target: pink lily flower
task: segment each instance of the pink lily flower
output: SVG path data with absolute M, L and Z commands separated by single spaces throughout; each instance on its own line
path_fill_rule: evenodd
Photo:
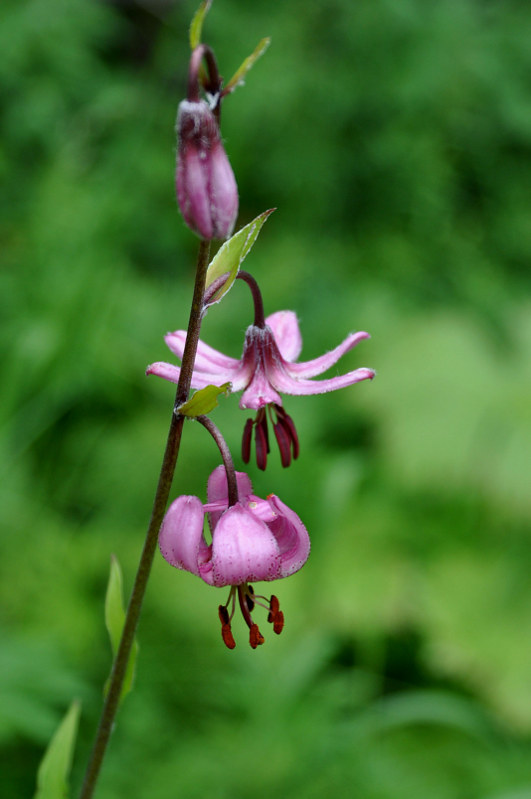
M 254 648 L 265 641 L 250 615 L 256 603 L 265 607 L 275 632 L 280 634 L 284 621 L 276 597 L 267 598 L 256 594 L 249 582 L 257 580 L 269 581 L 286 577 L 301 569 L 308 557 L 310 549 L 309 535 L 299 517 L 276 496 L 272 494 L 265 500 L 253 495 L 251 481 L 244 472 L 236 472 L 239 500 L 229 508 L 227 481 L 225 467 L 219 466 L 210 476 L 207 490 L 208 502 L 204 505 L 197 496 L 180 496 L 172 503 L 165 516 L 159 535 L 159 547 L 164 558 L 174 567 L 191 572 L 213 587 L 231 586 L 228 602 L 219 608 L 223 640 L 230 649 L 235 647 L 231 626 L 237 596 L 242 614 L 250 630 L 250 644 Z M 207 544 L 203 530 L 206 512 L 212 534 L 212 544 Z
M 243 391 L 239 407 L 258 410 L 255 420 L 249 419 L 245 427 L 242 445 L 243 462 L 249 462 L 252 428 L 255 427 L 255 441 L 258 467 L 265 470 L 268 448 L 267 413 L 272 420 L 284 467 L 290 464 L 292 451 L 294 459 L 298 456 L 299 446 L 294 424 L 283 408 L 281 394 L 302 395 L 320 394 L 343 388 L 375 376 L 374 369 L 359 368 L 339 376 L 318 380 L 311 379 L 324 372 L 361 341 L 370 337 L 367 332 L 351 333 L 334 349 L 317 358 L 304 362 L 296 361 L 302 349 L 302 339 L 296 315 L 293 311 L 279 311 L 267 317 L 264 325 L 253 324 L 247 328 L 241 360 L 232 358 L 199 341 L 191 387 L 198 389 L 227 382 L 231 382 L 233 391 Z M 158 362 L 149 366 L 146 373 L 156 375 L 172 382 L 178 383 L 180 367 L 164 362 Z M 179 330 L 166 335 L 165 340 L 168 347 L 177 357 L 182 358 L 186 339 L 186 331 Z

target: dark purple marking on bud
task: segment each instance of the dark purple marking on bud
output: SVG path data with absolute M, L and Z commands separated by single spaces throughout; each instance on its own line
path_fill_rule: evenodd
M 232 234 L 238 210 L 238 193 L 234 175 L 221 141 L 218 123 L 208 104 L 202 100 L 185 100 L 180 103 L 177 117 L 178 151 L 176 182 L 178 204 L 187 225 L 203 239 L 226 239 Z

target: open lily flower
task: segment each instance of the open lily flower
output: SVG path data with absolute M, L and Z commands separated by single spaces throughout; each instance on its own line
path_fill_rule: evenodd
M 239 407 L 258 410 L 256 418 L 248 421 L 244 433 L 242 451 L 244 462 L 249 460 L 251 434 L 254 426 L 258 468 L 265 468 L 269 446 L 267 428 L 267 413 L 272 420 L 284 467 L 290 464 L 292 452 L 295 459 L 298 454 L 298 440 L 293 422 L 283 408 L 281 394 L 306 395 L 325 393 L 374 377 L 374 369 L 360 368 L 342 375 L 320 380 L 311 379 L 324 372 L 361 341 L 370 337 L 366 332 L 352 333 L 336 348 L 315 359 L 304 362 L 296 361 L 302 349 L 302 340 L 296 314 L 291 311 L 279 311 L 267 317 L 264 326 L 252 325 L 247 328 L 242 358 L 238 360 L 225 355 L 200 341 L 192 378 L 192 387 L 199 389 L 211 384 L 218 385 L 231 381 L 233 391 L 243 391 Z M 154 374 L 172 382 L 178 383 L 180 367 L 164 362 L 157 362 L 148 367 L 147 374 Z M 177 357 L 182 358 L 187 332 L 180 330 L 165 336 L 166 344 Z
M 235 645 L 231 630 L 231 621 L 234 614 L 236 595 L 242 613 L 250 631 L 250 644 L 254 648 L 265 640 L 250 615 L 256 603 L 268 609 L 268 618 L 275 632 L 280 633 L 283 626 L 283 615 L 274 596 L 269 599 L 255 594 L 250 581 L 269 581 L 289 576 L 299 570 L 307 560 L 310 548 L 308 533 L 298 516 L 277 497 L 272 494 L 265 500 L 253 495 L 251 481 L 245 473 L 236 472 L 239 500 L 229 508 L 226 472 L 221 465 L 210 475 L 207 492 L 208 502 L 204 505 L 196 496 L 179 496 L 168 509 L 159 534 L 159 544 L 162 555 L 172 566 L 193 573 L 212 586 L 231 586 L 228 602 L 219 609 L 224 643 L 232 649 Z M 206 512 L 212 533 L 212 543 L 208 545 L 203 531 Z

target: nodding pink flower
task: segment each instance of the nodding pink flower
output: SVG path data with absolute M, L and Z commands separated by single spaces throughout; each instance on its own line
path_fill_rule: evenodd
M 219 607 L 223 641 L 231 650 L 235 646 L 231 625 L 237 596 L 242 614 L 250 630 L 250 644 L 254 648 L 265 640 L 250 615 L 255 605 L 262 605 L 268 612 L 268 619 L 277 635 L 282 631 L 284 618 L 276 597 L 267 598 L 254 593 L 251 581 L 269 581 L 286 577 L 298 571 L 306 562 L 310 549 L 309 535 L 299 517 L 273 494 L 265 500 L 253 495 L 251 481 L 244 472 L 236 472 L 239 500 L 229 508 L 226 471 L 221 465 L 210 475 L 207 492 L 208 502 L 204 506 L 197 496 L 180 496 L 172 503 L 165 516 L 159 535 L 159 544 L 162 555 L 172 566 L 193 573 L 210 585 L 219 587 L 231 586 L 227 603 Z M 207 544 L 203 530 L 206 511 L 212 535 L 212 544 Z
M 176 178 L 177 199 L 182 214 L 188 226 L 204 239 L 227 239 L 231 234 L 235 223 L 238 210 L 238 192 L 233 172 L 221 141 L 218 123 L 213 113 L 206 102 L 202 100 L 185 100 L 180 103 L 177 116 L 178 154 Z
M 247 329 L 242 357 L 238 360 L 225 355 L 200 341 L 192 378 L 192 387 L 199 389 L 211 384 L 220 385 L 230 381 L 233 391 L 243 391 L 240 408 L 258 410 L 255 419 L 249 419 L 245 425 L 242 446 L 242 456 L 245 463 L 249 462 L 252 431 L 254 430 L 257 464 L 260 469 L 265 469 L 269 450 L 268 417 L 271 421 L 280 451 L 282 465 L 287 467 L 300 451 L 295 425 L 284 409 L 281 394 L 306 395 L 325 393 L 374 377 L 374 369 L 360 368 L 341 375 L 319 380 L 310 379 L 327 370 L 362 340 L 371 337 L 365 332 L 351 333 L 334 349 L 315 359 L 304 362 L 296 361 L 302 349 L 302 340 L 296 315 L 291 311 L 279 311 L 267 317 L 263 326 L 253 324 Z M 148 367 L 147 374 L 154 374 L 177 384 L 181 368 L 165 362 L 157 362 Z M 166 335 L 165 340 L 169 348 L 177 357 L 182 358 L 187 332 L 179 330 Z

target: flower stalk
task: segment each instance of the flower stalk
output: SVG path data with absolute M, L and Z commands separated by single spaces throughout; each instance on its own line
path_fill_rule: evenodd
M 177 386 L 175 402 L 150 520 L 133 587 L 127 610 L 120 644 L 112 667 L 107 695 L 105 700 L 79 799 L 90 799 L 93 795 L 118 709 L 122 687 L 158 541 L 158 535 L 168 500 L 180 448 L 184 418 L 174 410 L 188 399 L 199 338 L 205 286 L 210 250 L 210 241 L 201 241 L 199 247 L 193 296 L 187 332 L 187 339 L 183 354 L 181 372 Z

